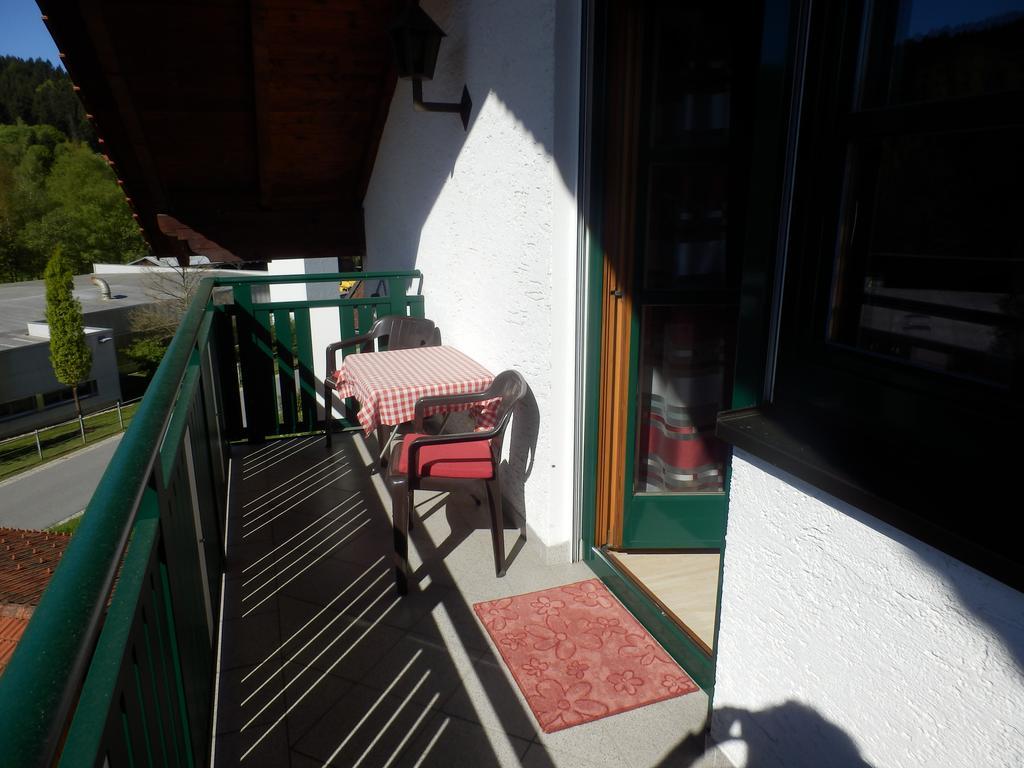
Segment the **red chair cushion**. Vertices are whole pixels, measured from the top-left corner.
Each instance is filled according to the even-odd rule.
[[[418,474],[423,477],[432,477],[490,479],[494,476],[489,440],[477,440],[469,442],[457,442],[424,446],[419,451],[419,461]],[[410,442],[423,435],[415,434],[404,435],[398,466],[399,473],[408,474],[408,454]]]

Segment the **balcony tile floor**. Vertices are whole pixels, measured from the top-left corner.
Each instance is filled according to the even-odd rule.
[[[522,695],[470,609],[474,602],[541,589],[593,576],[584,564],[546,565],[543,552],[512,527],[505,531],[510,563],[505,578],[494,578],[487,510],[468,498],[427,493],[417,497],[417,520],[410,549],[414,575],[408,596],[396,596],[391,565],[390,501],[366,444],[358,434],[338,435],[330,452],[321,437],[286,439],[235,449],[222,614],[214,766],[479,766],[630,768],[728,765],[716,751],[704,753],[703,726],[709,701],[699,692],[551,734],[540,732]]]

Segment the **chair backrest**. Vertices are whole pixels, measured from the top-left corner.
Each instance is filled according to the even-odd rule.
[[[398,315],[390,315],[378,319],[372,327],[370,333],[371,337],[379,341],[386,338],[386,345],[388,350],[408,349],[425,346],[435,346],[440,345],[440,333],[432,320]]]
[[[496,411],[496,433],[491,441],[492,451],[496,460],[500,459],[503,439],[505,431],[515,408],[528,391],[529,387],[523,376],[517,371],[511,369],[503,371],[496,375],[487,391],[488,399],[492,397],[501,398]]]

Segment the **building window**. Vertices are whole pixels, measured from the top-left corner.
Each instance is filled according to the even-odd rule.
[[[780,267],[784,272],[774,381],[767,410],[810,465],[814,464],[839,487],[858,489],[850,500],[879,499],[885,519],[1020,588],[1022,558],[1009,524],[1019,499],[1024,370],[1024,183],[1024,1],[991,5],[882,0],[847,4],[808,3],[806,63],[792,157],[794,173],[790,235]]]
[[[74,401],[73,391],[69,386],[61,389],[43,393],[43,402],[45,407],[51,407]],[[93,380],[89,380],[78,385],[78,396],[79,400],[94,396],[98,393],[97,381]]]
[[[11,401],[0,403],[0,420],[16,418],[35,411],[36,409],[36,398],[33,396],[32,396]]]

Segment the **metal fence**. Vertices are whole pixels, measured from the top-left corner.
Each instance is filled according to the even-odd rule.
[[[117,401],[113,407],[108,408],[0,440],[0,480],[44,462],[72,452],[91,442],[95,442],[125,431],[130,422],[134,404],[140,402],[142,397],[127,401]]]

